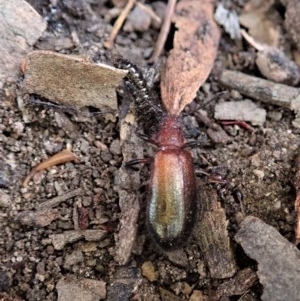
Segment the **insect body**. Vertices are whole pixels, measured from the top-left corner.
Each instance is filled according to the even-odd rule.
[[[154,240],[162,249],[168,250],[180,247],[187,239],[191,232],[196,219],[197,211],[197,201],[196,184],[192,159],[190,152],[185,148],[185,140],[178,117],[176,116],[165,116],[161,124],[157,136],[158,151],[155,155],[151,173],[150,188],[150,193],[147,205],[147,211],[146,220],[148,229]]]
[[[150,190],[147,202],[146,223],[150,234],[157,245],[164,250],[170,250],[178,248],[187,240],[192,231],[197,215],[197,201],[196,184],[192,159],[191,154],[187,149],[188,145],[185,140],[179,115],[172,115],[162,110],[161,104],[157,103],[153,97],[150,97],[147,86],[140,72],[135,66],[130,63],[125,61],[121,66],[128,70],[127,78],[136,89],[134,93],[138,123],[144,127],[155,125],[158,128],[155,140],[146,138],[149,142],[154,143],[158,148],[151,167]],[[134,160],[127,165],[140,163],[144,163],[146,160]]]

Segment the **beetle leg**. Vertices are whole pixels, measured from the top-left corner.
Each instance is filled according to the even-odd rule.
[[[158,144],[156,140],[151,137],[151,136],[146,134],[139,131],[136,131],[136,135],[141,139],[149,143],[153,144],[157,146]]]
[[[126,162],[124,166],[127,167],[132,167],[139,164],[148,164],[152,162],[154,160],[151,158],[145,158],[141,159],[134,159],[127,162]]]
[[[202,143],[198,141],[194,140],[192,141],[187,142],[180,148],[183,149],[190,148],[194,148],[201,147],[202,145]]]

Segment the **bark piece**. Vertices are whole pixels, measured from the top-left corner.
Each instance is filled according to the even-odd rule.
[[[238,272],[233,278],[229,280],[224,282],[218,286],[217,291],[220,297],[223,296],[227,296],[242,295],[248,292],[249,290],[252,286],[257,280],[257,276],[255,272],[251,269],[249,267]]]
[[[117,69],[108,65],[92,63],[85,59],[73,56],[64,55],[48,51],[33,51],[27,56],[25,68],[25,79],[23,85],[23,92],[31,94],[36,94],[45,98],[51,101],[71,107],[81,108],[87,106],[95,107],[101,110],[109,108],[113,110],[117,109],[116,87],[120,84],[127,71]]]
[[[171,51],[162,74],[161,81],[161,90],[162,100],[167,111],[173,115],[178,115],[183,109],[187,105],[193,101],[197,91],[207,78],[212,68],[217,52],[220,34],[219,29],[213,19],[213,1],[209,0],[201,1],[201,6],[197,1],[185,0],[179,2],[176,7],[174,18],[175,24],[178,30],[175,34],[174,41],[174,47]]]
[[[276,229],[266,224],[258,218],[251,216],[249,216],[244,219],[238,232],[235,237],[236,241],[241,245],[248,256],[258,262],[258,270],[257,274],[260,281],[264,288],[263,294],[261,298],[264,301],[280,301],[284,300],[295,301],[299,301],[300,289],[299,285],[300,281],[300,253],[296,246],[288,241],[283,237],[279,233]]]
[[[55,207],[71,198],[82,195],[82,189],[80,188],[78,188],[63,195],[58,196],[53,198],[49,200],[42,201],[40,202],[42,203],[38,204],[37,209],[43,209]]]
[[[44,227],[48,226],[51,222],[61,217],[59,210],[57,209],[46,209],[44,210],[40,210],[35,212],[33,211],[23,211],[17,214],[16,218],[15,216],[15,221],[25,226],[29,226]]]
[[[256,77],[247,75],[240,72],[228,70],[224,70],[220,78],[221,83],[228,88],[234,89],[247,96],[265,103],[276,105],[296,111],[300,111],[300,90],[286,85],[276,83]]]
[[[50,235],[50,238],[55,249],[58,250],[62,250],[65,246],[65,245],[69,243],[73,243],[83,238],[88,241],[99,241],[103,239],[106,235],[108,231],[100,230],[88,230],[80,231],[73,230],[69,231],[66,231],[60,234],[56,234]]]
[[[212,278],[224,279],[225,278],[231,277],[235,274],[237,269],[230,243],[227,228],[228,222],[226,219],[225,210],[223,209],[218,201],[218,197],[216,192],[214,189],[203,186],[199,189],[201,198],[202,211],[203,213],[197,224],[194,232],[197,240],[203,253],[208,266],[209,271]]]
[[[116,236],[116,252],[115,259],[121,266],[127,263],[130,257],[132,249],[136,240],[138,217],[140,208],[138,196],[138,191],[140,187],[140,180],[139,171],[135,171],[123,165],[115,176],[115,184],[118,190],[119,198],[119,204],[121,212],[120,221],[120,229]],[[143,158],[143,146],[140,139],[135,134],[136,128],[133,114],[128,114],[125,118],[121,120],[120,129],[120,141],[123,157],[123,162],[125,163],[133,159]]]

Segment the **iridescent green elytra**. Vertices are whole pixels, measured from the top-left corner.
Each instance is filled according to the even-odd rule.
[[[192,158],[190,152],[184,148],[184,138],[181,130],[173,120],[170,120],[166,127],[162,127],[161,131],[164,135],[168,134],[166,138],[158,140],[160,149],[155,155],[150,183],[150,194],[147,206],[147,225],[150,233],[155,241],[164,250],[179,248],[187,239],[192,231],[197,215],[197,200],[196,185]],[[172,145],[165,142],[170,142],[172,138]]]

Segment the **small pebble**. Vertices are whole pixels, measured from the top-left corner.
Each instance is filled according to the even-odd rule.
[[[13,132],[14,134],[14,138],[18,139],[20,137],[24,130],[24,124],[21,122],[14,122],[12,125]]]
[[[300,77],[299,68],[296,63],[290,60],[281,50],[275,48],[267,47],[263,50],[258,52],[257,55],[256,64],[260,71],[266,78],[275,82],[281,83],[294,86],[299,82]]]
[[[108,148],[105,144],[98,140],[95,140],[94,143],[95,146],[102,151],[107,151],[108,149]]]
[[[146,262],[144,262],[141,268],[142,274],[142,275],[150,281],[152,282],[156,280],[157,280],[157,274],[153,265],[152,262],[148,261]]]
[[[150,15],[138,6],[135,6],[135,7],[129,15],[125,24],[123,28],[125,31],[130,32],[135,31],[144,32],[148,30],[151,24],[151,19]]]
[[[0,289],[1,293],[3,291],[8,291],[12,283],[11,279],[7,272],[3,271],[0,271]]]
[[[202,301],[206,300],[205,296],[204,296],[202,291],[198,290],[194,290],[189,300],[190,301]]]
[[[103,151],[100,156],[103,162],[108,163],[112,158],[112,154],[108,151]]]
[[[263,180],[264,176],[264,171],[258,169],[254,169],[256,170],[253,170],[253,173],[257,176],[258,180],[261,180],[259,181]]]
[[[36,279],[41,282],[44,282],[45,278],[45,276],[40,274],[35,274],[35,279]]]
[[[79,263],[83,262],[84,258],[83,257],[83,253],[79,250],[75,250],[70,254],[66,255],[64,264],[64,268],[69,269],[70,269],[71,266],[76,264]]]
[[[274,207],[273,205],[274,209],[278,209],[277,210],[281,208],[281,201],[279,200],[277,200],[274,205]]]
[[[281,120],[283,115],[283,112],[281,111],[268,111],[267,116],[269,118],[272,120],[276,121],[277,122]]]
[[[214,115],[215,119],[222,120],[242,120],[247,122],[251,122],[254,125],[263,125],[266,120],[266,111],[263,109],[258,107],[256,103],[248,99],[241,101],[233,101],[218,103],[215,107],[215,111]]]
[[[0,191],[0,207],[6,208],[10,207],[11,203],[11,199],[10,195],[1,190]]]
[[[104,281],[85,278],[81,279],[77,279],[76,277],[69,276],[59,280],[56,285],[57,295],[57,301],[73,301],[77,300],[92,301],[106,300],[106,284]]]
[[[111,144],[109,149],[112,154],[115,155],[119,155],[121,154],[120,141],[121,140],[116,139],[114,140],[113,140]]]

